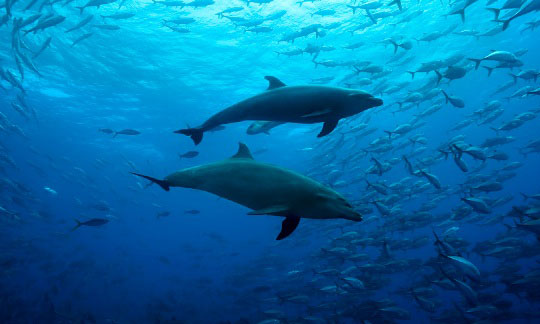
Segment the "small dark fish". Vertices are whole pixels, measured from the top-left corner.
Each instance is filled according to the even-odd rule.
[[[87,221],[83,222],[82,222],[76,219],[75,220],[77,224],[76,225],[71,231],[73,232],[74,231],[80,227],[83,226],[101,226],[109,222],[109,220],[100,218],[94,218]]]
[[[193,215],[200,214],[200,211],[198,210],[192,209],[194,210],[187,210],[183,213],[186,214],[191,214]]]
[[[199,152],[197,151],[190,151],[188,152],[187,152],[183,154],[179,154],[179,158],[193,158],[199,155]]]
[[[157,219],[158,218],[162,217],[166,217],[170,215],[170,212],[168,211],[162,211],[164,212],[160,212],[156,214]]]
[[[119,134],[126,135],[139,135],[140,133],[141,132],[131,129],[125,129],[118,132],[115,132],[114,138],[115,137]]]
[[[107,134],[111,134],[115,133],[114,130],[107,128],[103,128],[98,130],[101,132]]]

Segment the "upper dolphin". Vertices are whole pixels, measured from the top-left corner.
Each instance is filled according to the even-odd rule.
[[[383,101],[363,91],[357,90],[317,85],[287,86],[278,79],[272,76],[264,76],[270,82],[267,91],[241,101],[215,114],[200,126],[195,128],[181,129],[174,132],[190,136],[196,145],[202,141],[203,133],[220,125],[249,120],[288,122],[307,124],[323,122],[323,127],[318,137],[326,136],[336,127],[340,119],[354,115],[373,107],[381,106]]]
[[[276,240],[280,240],[291,234],[299,224],[300,218],[327,219],[341,218],[356,221],[362,220],[361,215],[355,211],[342,195],[312,179],[287,169],[272,165],[255,161],[246,145],[240,143],[238,152],[231,158],[221,161],[202,165],[181,170],[169,175],[162,180],[136,173],[131,173],[144,178],[157,184],[167,191],[172,187],[179,187],[190,188],[209,192],[252,209],[249,215],[273,215],[287,217],[282,223],[282,229]]]

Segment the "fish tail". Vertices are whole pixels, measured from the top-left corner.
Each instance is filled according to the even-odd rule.
[[[202,141],[204,132],[200,129],[196,128],[188,128],[186,129],[181,129],[174,132],[175,133],[182,134],[190,137],[194,143],[196,145],[197,145]]]
[[[437,70],[433,71],[437,74],[437,84],[438,86],[443,77],[441,73]]]
[[[509,74],[513,79],[515,84],[516,82],[517,84],[517,79],[518,79],[517,75],[513,74],[514,73],[509,73]]]
[[[521,192],[522,193],[520,193],[525,201],[528,200],[529,196]]]
[[[415,74],[416,72],[411,71],[407,71],[407,73],[411,74],[412,79],[414,79]]]
[[[501,9],[495,8],[486,8],[486,10],[493,12],[495,16],[494,19],[497,20],[498,20]]]
[[[475,62],[475,69],[476,71],[479,67],[482,60],[483,59],[468,58],[468,60]]]
[[[84,6],[80,7],[75,7],[78,8],[80,10],[80,14],[82,14],[85,8]]]
[[[166,191],[169,191],[170,189],[170,185],[166,180],[162,180],[158,179],[148,176],[133,172],[129,172],[132,174],[146,179],[152,182],[157,184],[163,189]]]
[[[449,100],[449,98],[447,94],[444,90],[441,90],[441,91],[445,97],[445,103],[448,104]]]
[[[482,67],[485,68],[488,72],[488,77],[491,76],[492,72],[493,72],[494,68],[485,66]]]
[[[465,21],[465,8],[462,9],[457,12],[461,17],[463,24]]]
[[[385,130],[384,132],[388,134],[389,138],[390,140],[391,138],[391,137],[393,133],[394,132],[388,131]]]
[[[82,226],[82,224],[79,220],[75,219],[73,220],[77,223],[76,224],[72,229],[71,232],[75,231],[77,229],[81,226]]]
[[[502,30],[505,31],[509,26],[510,21],[511,23],[512,18],[508,18],[510,19],[503,20],[497,19],[493,20],[493,21],[501,23],[503,23]]]
[[[399,45],[394,41],[392,40],[390,40],[390,42],[394,47],[394,54],[397,52],[398,48]]]

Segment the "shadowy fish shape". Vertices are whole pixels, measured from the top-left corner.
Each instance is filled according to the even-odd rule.
[[[94,218],[89,220],[88,221],[82,222],[76,219],[75,220],[77,224],[76,225],[71,231],[72,232],[82,226],[91,226],[96,227],[104,225],[108,223],[109,221],[108,219],[98,218]]]

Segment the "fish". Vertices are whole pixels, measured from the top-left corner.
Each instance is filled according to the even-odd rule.
[[[337,125],[340,119],[352,116],[368,109],[381,106],[383,101],[363,91],[322,86],[309,85],[305,86],[287,86],[280,80],[271,76],[266,76],[269,86],[266,92],[247,99],[231,106],[214,115],[199,127],[195,128],[180,129],[174,132],[191,137],[196,146],[202,141],[204,132],[217,126],[247,120],[303,123],[301,124],[324,123],[323,128],[317,137],[322,137],[332,132]],[[276,106],[276,102],[281,103]]]
[[[284,123],[279,122],[255,121],[257,122],[254,122],[247,128],[246,133],[249,135],[254,135],[262,133],[269,135],[270,135],[269,131],[274,128]]]
[[[444,95],[446,104],[450,103],[453,106],[457,108],[464,108],[465,106],[465,105],[464,101],[460,98],[455,96],[449,95],[443,90],[441,90],[442,94]]]
[[[246,145],[240,142],[238,151],[232,158],[222,161],[183,170],[173,173],[161,180],[138,173],[131,173],[157,184],[166,191],[170,191],[170,187],[182,187],[206,191],[244,206],[252,210],[248,215],[266,215],[283,216],[282,228],[275,240],[281,240],[289,236],[297,227],[301,218],[327,219],[342,218],[354,221],[361,221],[362,216],[356,212],[341,194],[309,178],[292,171],[276,166],[255,161]]]
[[[483,58],[479,59],[472,58],[468,58],[468,60],[473,61],[475,64],[475,70],[477,70],[481,63],[481,62],[486,60],[500,62],[510,63],[518,61],[517,57],[513,53],[506,51],[492,51],[491,53],[487,55]]]
[[[110,4],[116,2],[116,0],[89,0],[86,4],[82,6],[76,7],[75,8],[79,9],[81,15],[84,11],[84,9],[91,7],[97,7],[99,10],[100,6]]]
[[[116,132],[114,132],[114,136],[112,137],[116,137],[118,135],[128,135],[132,136],[142,134],[139,131],[131,129],[123,129],[123,130]]]
[[[188,152],[181,154],[179,154],[179,158],[193,158],[199,155],[199,152],[197,151],[188,151]]]
[[[86,226],[97,227],[102,226],[108,223],[109,221],[108,219],[98,218],[92,218],[92,219],[82,222],[76,219],[75,218],[76,226],[72,228],[71,232],[75,231],[76,230],[80,227],[82,226]]]

